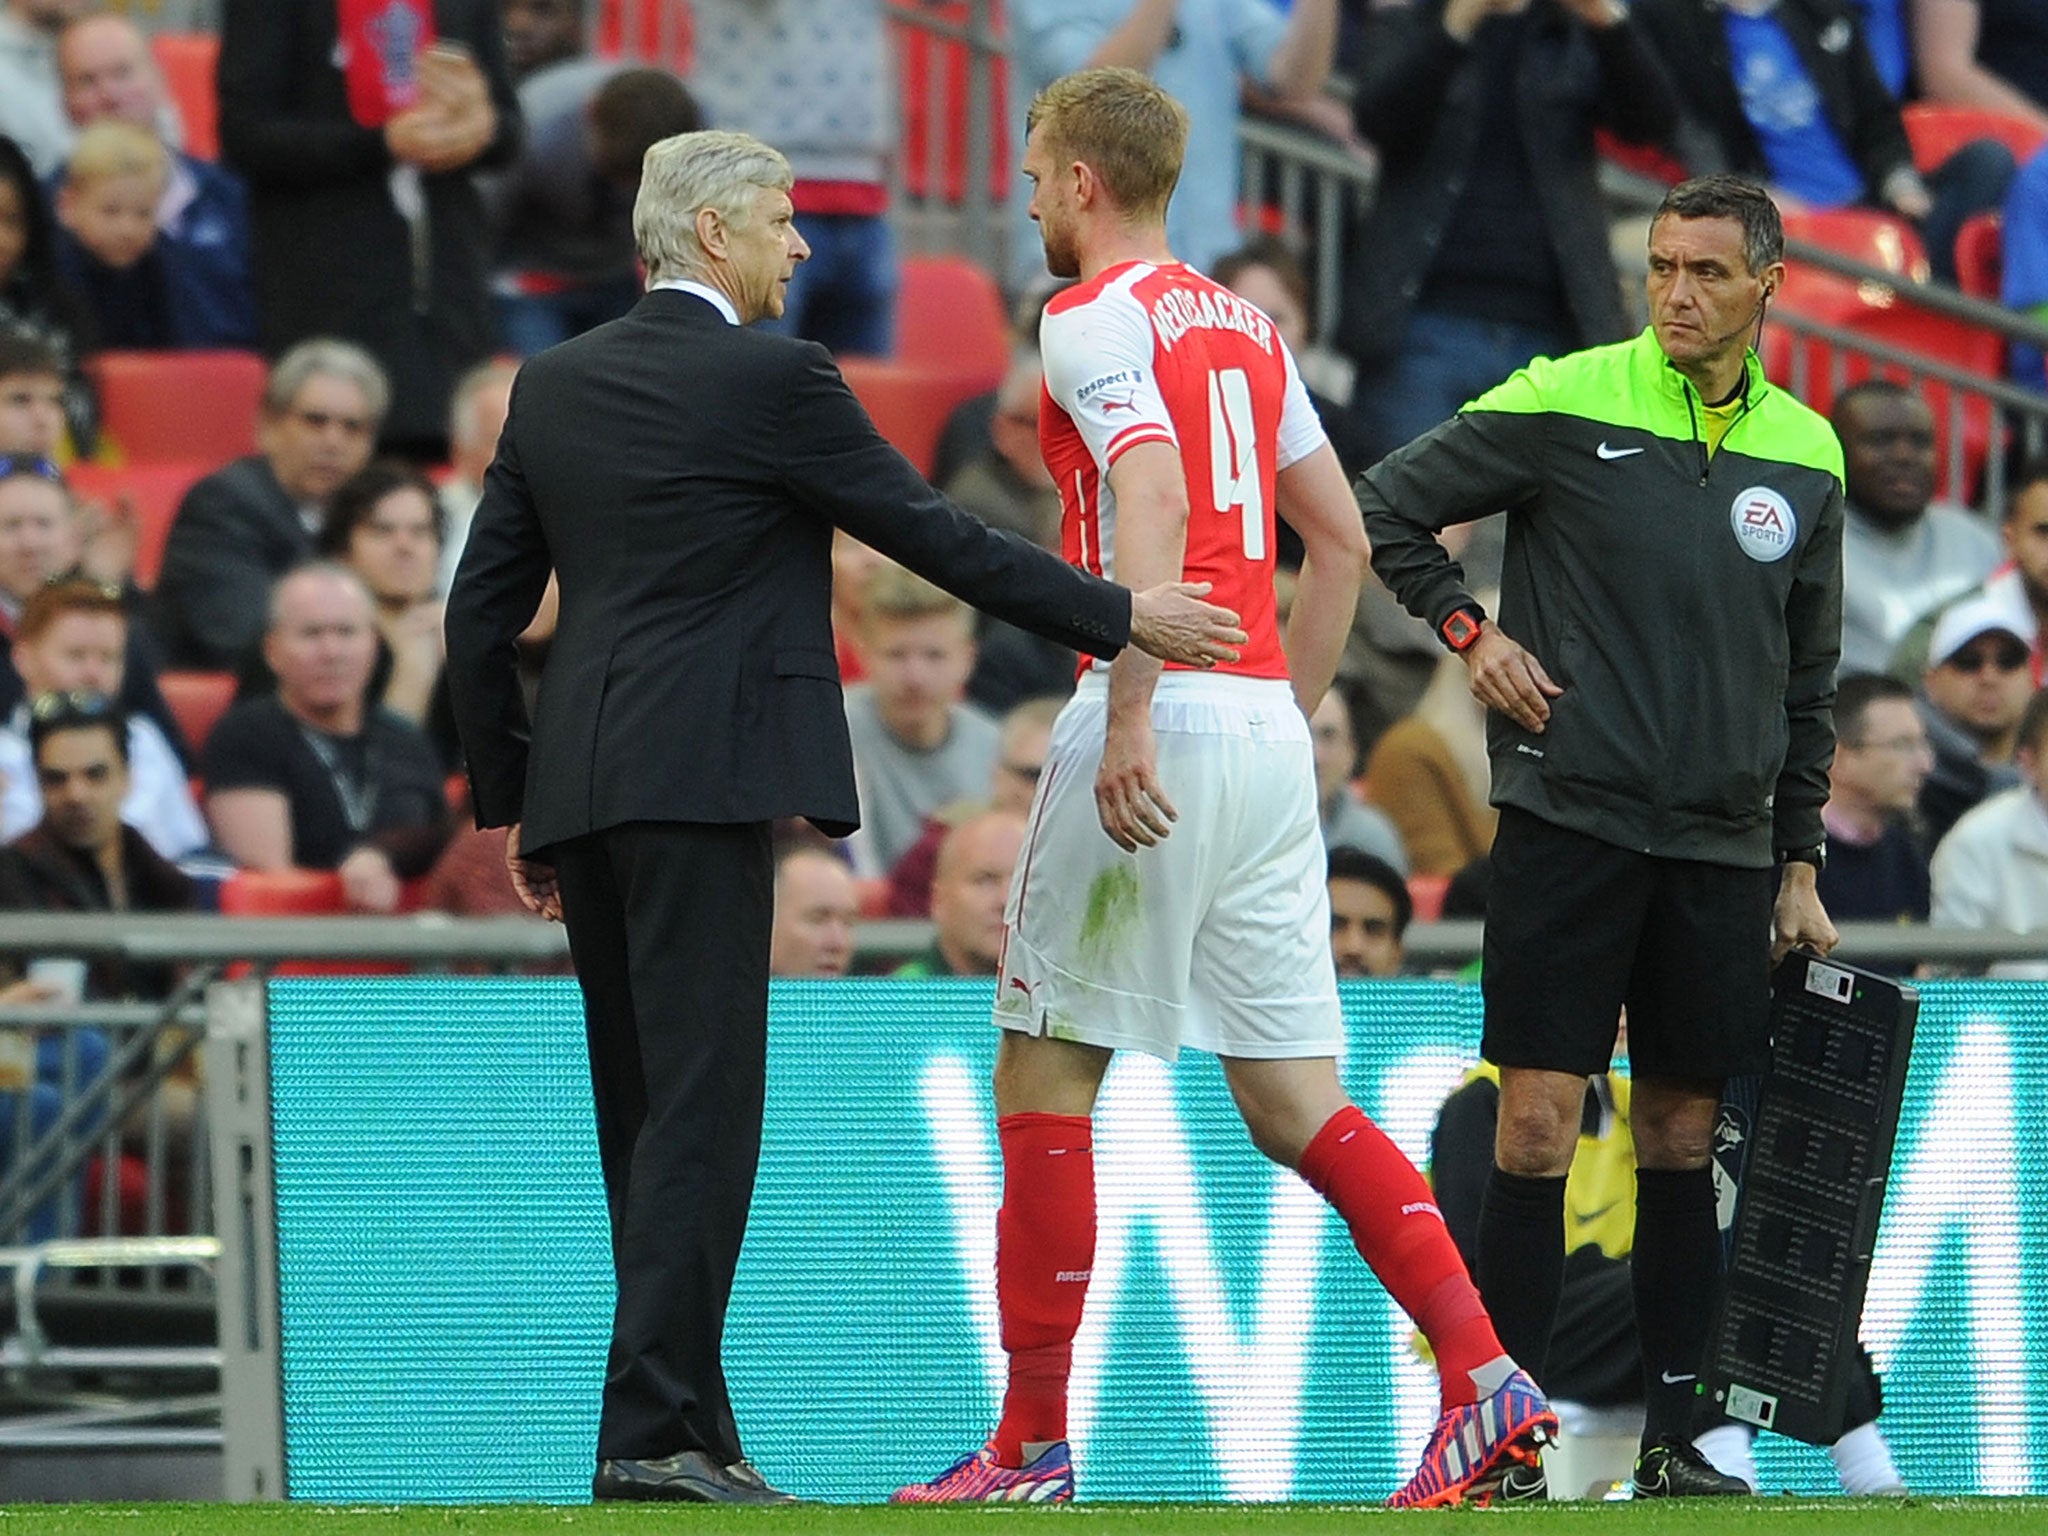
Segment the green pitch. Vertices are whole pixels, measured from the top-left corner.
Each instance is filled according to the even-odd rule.
[[[737,1531],[749,1536],[1241,1536],[1356,1536],[1363,1525],[1378,1532],[1444,1530],[1455,1536],[1477,1536],[1476,1520],[1498,1531],[1504,1521],[1513,1536],[1925,1536],[2015,1536],[2048,1531],[2048,1499],[1807,1500],[1777,1499],[1639,1505],[1564,1504],[1496,1511],[1391,1512],[1361,1506],[1084,1504],[1060,1509],[914,1508],[815,1505],[763,1510],[713,1510],[684,1506],[532,1507],[325,1507],[310,1505],[0,1506],[0,1536],[447,1536],[698,1536]]]

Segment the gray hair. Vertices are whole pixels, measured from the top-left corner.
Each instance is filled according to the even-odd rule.
[[[1763,186],[1752,179],[1728,173],[1715,173],[1686,180],[1669,189],[1653,216],[1651,227],[1668,215],[1686,219],[1725,218],[1737,221],[1742,231],[1745,262],[1751,275],[1757,275],[1784,258],[1784,233],[1779,209]]]
[[[270,589],[266,633],[275,633],[282,626],[285,597],[288,588],[308,578],[319,578],[338,582],[350,588],[359,595],[365,607],[366,614],[374,618],[376,605],[374,597],[364,579],[352,568],[335,560],[317,559],[304,562],[291,568],[275,579]]]
[[[794,179],[785,156],[761,140],[743,132],[711,129],[676,135],[656,142],[647,150],[632,219],[636,244],[650,282],[708,275],[708,261],[696,231],[696,214],[707,207],[716,211],[730,224],[743,224],[751,211],[753,193],[761,187],[789,191]]]
[[[470,369],[455,384],[450,403],[449,436],[451,444],[458,446],[466,442],[475,430],[474,418],[476,402],[487,387],[502,381],[508,382],[517,374],[520,364],[516,358],[494,357]]]
[[[292,347],[270,368],[261,403],[266,414],[275,418],[288,412],[300,391],[315,376],[335,376],[355,384],[363,395],[374,423],[381,425],[389,406],[390,386],[385,371],[369,352],[352,343],[329,337],[314,337]]]

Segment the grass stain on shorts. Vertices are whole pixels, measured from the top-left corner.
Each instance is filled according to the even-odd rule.
[[[1092,962],[1099,962],[1120,947],[1135,925],[1139,915],[1139,882],[1135,862],[1113,864],[1099,873],[1089,887],[1080,935],[1080,946],[1083,957]]]

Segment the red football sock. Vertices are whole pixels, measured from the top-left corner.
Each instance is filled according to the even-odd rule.
[[[1348,1105],[1333,1115],[1308,1145],[1299,1164],[1302,1177],[1334,1207],[1350,1228],[1355,1244],[1388,1292],[1422,1330],[1436,1357],[1445,1407],[1475,1401],[1478,1393],[1472,1374],[1504,1352],[1425,1180],[1392,1141],[1356,1106]]]
[[[1021,1467],[1023,1444],[1066,1439],[1066,1405],[1074,1336],[1080,1323],[1094,1254],[1096,1224],[1091,1121],[1088,1117],[1022,1112],[997,1121],[1004,1168],[1004,1195],[997,1226],[997,1287],[1003,1346],[1009,1354],[1009,1377],[1001,1421],[990,1443],[998,1463]]]

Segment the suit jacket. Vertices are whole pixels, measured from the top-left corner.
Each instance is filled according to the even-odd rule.
[[[193,484],[180,505],[170,529],[154,594],[156,627],[173,667],[234,670],[254,651],[266,625],[270,587],[276,578],[313,554],[315,541],[265,458],[252,454]]]
[[[646,295],[629,315],[530,359],[523,367],[447,608],[448,675],[480,827],[521,821],[527,850],[638,820],[737,823],[804,815],[835,837],[859,825],[851,758],[830,623],[830,544],[835,525],[983,609],[1080,651],[1112,656],[1129,638],[1130,595],[1011,535],[991,530],[945,500],[879,434],[820,345],[732,325],[703,297],[665,289]],[[561,613],[529,732],[514,641],[533,615],[552,566],[560,576]]]

